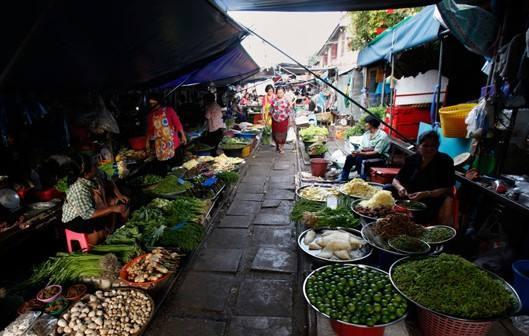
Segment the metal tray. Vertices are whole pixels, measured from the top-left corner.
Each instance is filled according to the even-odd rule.
[[[460,321],[473,322],[489,322],[503,319],[508,318],[518,313],[522,309],[522,304],[519,296],[512,286],[502,278],[495,274],[489,271],[478,266],[476,266],[487,273],[493,278],[502,282],[503,286],[511,293],[514,299],[515,303],[512,311],[507,314],[493,318],[487,319],[466,319],[450,315],[435,311],[424,306],[418,303],[409,297],[401,291],[395,283],[392,276],[395,268],[400,265],[410,260],[416,260],[428,258],[434,258],[438,256],[424,256],[422,257],[405,257],[394,262],[391,266],[389,270],[389,274],[390,280],[394,288],[403,296],[408,300],[414,304],[422,308],[435,314],[443,316],[452,319]]]
[[[343,191],[343,186],[345,185],[341,185],[338,190],[339,190],[339,192],[348,197],[362,200],[366,200],[370,198],[368,198],[356,195],[351,195]],[[377,188],[377,189],[382,190],[383,186],[382,184],[371,182],[366,182],[370,185]]]
[[[312,307],[316,311],[326,317],[332,319],[328,315],[322,312],[316,307],[311,303],[306,292],[306,286],[309,278],[315,274],[316,272],[320,272],[326,268],[333,266],[331,265],[327,265],[319,268],[311,272],[305,279],[303,283],[303,291],[304,297],[308,305]],[[365,325],[354,324],[346,322],[340,320],[336,320],[343,324],[360,328],[366,328],[386,327],[397,323],[403,320],[407,317],[407,311],[403,316],[397,319],[386,324],[379,324],[372,327]],[[384,274],[388,275],[388,273],[384,271],[374,267],[366,265],[360,264],[343,264],[344,267],[355,267],[374,270]]]
[[[373,247],[385,252],[391,254],[404,257],[411,255],[410,253],[403,253],[395,250],[390,247],[388,243],[380,238],[376,237],[372,231],[372,226],[376,223],[372,222],[362,228],[361,233],[362,237]],[[441,253],[444,249],[443,245],[438,245],[434,247],[433,246],[432,250],[428,251],[429,254],[437,254]]]
[[[312,185],[308,185],[300,187],[296,189],[296,195],[300,198],[311,201],[315,202],[319,202],[326,203],[326,200],[320,201],[313,200],[305,198],[306,197],[301,196],[301,191],[309,187],[317,187],[325,189],[333,189],[332,186],[324,185],[318,185],[314,184]]]
[[[339,259],[328,259],[318,256],[317,253],[321,250],[310,250],[308,246],[303,241],[307,233],[311,230],[313,230],[317,233],[326,230],[339,230],[346,231],[360,238],[362,238],[360,231],[355,229],[338,227],[336,228],[326,228],[310,229],[306,230],[299,235],[298,240],[298,245],[301,250],[311,257],[317,260],[322,261],[329,263],[351,263],[366,259],[372,254],[372,248],[370,244],[367,244],[359,250],[362,254],[362,256],[354,259],[343,260]]]

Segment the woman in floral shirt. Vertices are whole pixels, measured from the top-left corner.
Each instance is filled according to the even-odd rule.
[[[270,108],[270,112],[272,120],[272,137],[276,145],[276,150],[281,153],[284,153],[284,145],[286,141],[289,125],[291,114],[291,110],[290,103],[284,96],[285,93],[283,87],[278,87],[276,90],[276,97],[272,100]]]

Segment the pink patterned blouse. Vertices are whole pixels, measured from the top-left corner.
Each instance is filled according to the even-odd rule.
[[[273,99],[271,102],[270,112],[273,120],[276,122],[281,122],[288,119],[290,116],[291,111],[289,101],[284,97],[280,99],[278,98]]]

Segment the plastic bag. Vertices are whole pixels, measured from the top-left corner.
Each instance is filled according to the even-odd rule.
[[[288,129],[287,135],[286,142],[292,142],[296,140],[296,135],[294,130],[292,127]]]
[[[104,131],[112,133],[119,134],[120,132],[119,127],[114,117],[110,111],[106,107],[101,97],[98,97],[98,112],[96,112],[96,117],[90,126],[91,130],[95,133],[103,133]]]
[[[24,314],[20,315],[8,326],[1,332],[0,331],[0,336],[18,336],[25,335],[26,332],[33,323],[41,314],[41,312],[31,311]]]

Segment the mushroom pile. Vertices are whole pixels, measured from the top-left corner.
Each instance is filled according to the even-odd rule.
[[[130,289],[114,289],[107,291],[97,291],[94,295],[88,294],[81,300],[74,304],[70,310],[61,317],[58,322],[57,333],[61,335],[86,336],[136,335],[146,324],[153,310],[152,301],[148,295],[141,291]]]

